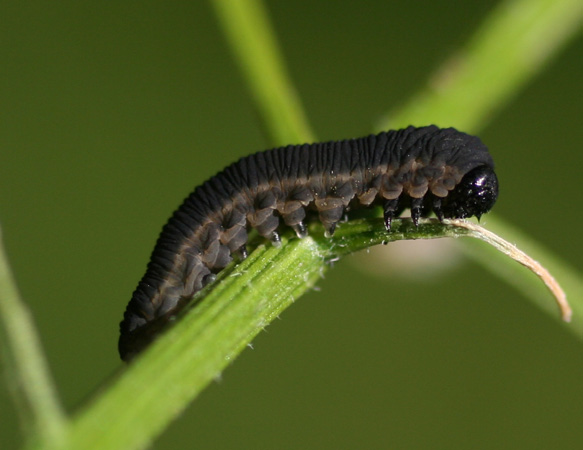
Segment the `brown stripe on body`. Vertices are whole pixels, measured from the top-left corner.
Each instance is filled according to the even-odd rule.
[[[418,217],[429,215],[434,209],[439,218],[443,217],[441,206],[467,173],[479,167],[493,168],[493,164],[485,146],[476,138],[454,130],[431,126],[393,131],[358,139],[283,147],[258,153],[241,159],[210,179],[194,191],[174,214],[164,228],[153,252],[147,271],[133,295],[120,325],[121,333],[119,348],[122,359],[129,359],[151,341],[167,321],[173,316],[207,283],[232,260],[234,252],[245,258],[249,228],[254,228],[262,236],[277,242],[282,224],[293,228],[299,237],[306,236],[306,210],[315,210],[327,233],[331,235],[348,208],[383,205],[388,229],[390,220],[404,209],[410,207]],[[455,204],[448,207],[453,211],[464,211]]]

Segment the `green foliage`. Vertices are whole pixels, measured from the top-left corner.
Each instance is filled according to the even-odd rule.
[[[190,310],[148,350],[70,418],[64,416],[48,372],[35,330],[15,286],[4,256],[0,255],[0,304],[4,360],[10,374],[31,448],[118,449],[143,448],[150,444],[202,389],[220,373],[256,335],[317,280],[331,258],[391,240],[429,238],[468,235],[464,229],[427,220],[417,229],[407,220],[395,220],[393,233],[385,233],[381,220],[372,218],[353,221],[341,227],[333,239],[325,238],[317,223],[311,228],[311,238],[301,240],[284,238],[282,247],[260,245],[243,263],[227,268],[215,283],[197,296],[196,307]],[[425,123],[452,124],[474,132],[522,87],[577,30],[583,13],[583,4],[578,0],[505,1],[487,18],[466,47],[440,70],[429,86],[414,96],[409,104],[383,121],[383,128]],[[310,141],[314,138],[284,66],[274,35],[261,2],[214,0],[213,5],[257,103],[267,130],[275,143]],[[469,252],[554,316],[558,315],[547,294],[536,279],[513,276],[515,263],[507,258],[492,257],[483,245],[476,247],[469,245]],[[573,300],[575,313],[583,311],[578,295],[583,289],[580,276],[561,260],[536,246],[528,244],[536,258],[545,262],[565,285]],[[497,232],[520,244],[522,235],[496,220]],[[583,337],[583,322],[576,321],[568,328]]]

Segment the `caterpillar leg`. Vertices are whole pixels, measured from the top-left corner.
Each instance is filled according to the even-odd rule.
[[[296,234],[299,238],[303,238],[307,236],[308,235],[307,228],[307,227],[304,221],[300,221],[300,222],[292,226],[292,227]]]
[[[245,244],[241,245],[237,251],[237,253],[241,261],[246,259],[248,256],[248,252]]]
[[[281,244],[281,237],[278,231],[277,230],[273,230],[271,234],[270,239],[272,242],[274,246],[279,247]]]
[[[335,231],[337,224],[337,222],[333,222],[328,225],[325,231],[325,236],[328,237],[332,237]]]
[[[442,200],[440,197],[436,197],[433,201],[432,208],[440,222],[442,222],[444,218],[443,212],[441,206]]]
[[[395,218],[398,207],[398,198],[396,199],[386,200],[384,204],[384,222],[386,230],[390,231],[393,218]]]
[[[202,285],[203,287],[215,281],[217,276],[217,275],[213,273],[209,273],[202,278]]]
[[[411,217],[415,226],[418,227],[420,217],[421,217],[423,205],[423,198],[413,198],[411,202]]]

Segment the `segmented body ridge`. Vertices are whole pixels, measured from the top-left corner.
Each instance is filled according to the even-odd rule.
[[[157,242],[145,275],[134,292],[121,324],[120,352],[126,360],[149,341],[152,335],[218,272],[230,262],[235,252],[245,258],[248,230],[253,227],[261,235],[276,242],[279,238],[278,230],[282,224],[293,228],[301,238],[306,235],[306,212],[314,211],[330,235],[348,209],[379,204],[384,208],[386,225],[405,208],[410,207],[414,221],[432,211],[442,218],[441,203],[469,171],[481,166],[493,167],[492,159],[479,139],[457,131],[430,126],[392,131],[357,139],[281,147],[244,157],[198,187],[184,202],[166,224]]]

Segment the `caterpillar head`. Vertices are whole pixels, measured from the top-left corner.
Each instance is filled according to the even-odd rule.
[[[498,180],[492,168],[485,165],[473,169],[464,176],[460,182],[442,201],[442,212],[444,217],[449,218],[463,218],[475,216],[479,219],[481,215],[489,211],[493,206],[496,201],[498,194]]]

